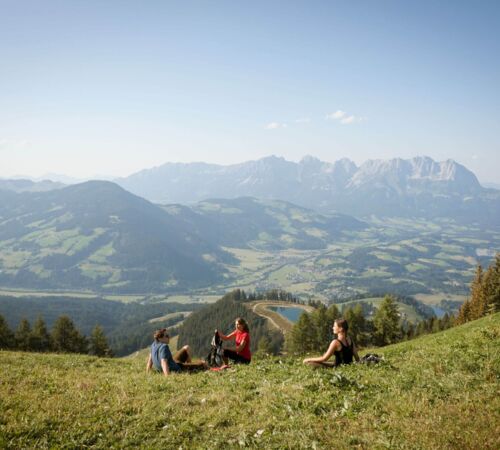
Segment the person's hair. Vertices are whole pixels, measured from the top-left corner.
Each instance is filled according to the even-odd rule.
[[[334,321],[337,325],[337,326],[341,328],[346,332],[348,331],[348,324],[346,320],[342,318],[339,318]]]
[[[248,324],[245,319],[241,318],[243,317],[238,317],[236,320],[237,323],[243,326],[243,330],[246,332],[249,332],[249,328]]]
[[[157,341],[162,338],[167,337],[169,337],[169,335],[166,328],[161,328],[163,329],[159,329],[154,332],[154,339]]]

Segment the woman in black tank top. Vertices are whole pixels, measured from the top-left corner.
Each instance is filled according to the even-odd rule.
[[[336,367],[343,364],[348,364],[352,363],[353,357],[359,362],[359,358],[356,347],[351,338],[347,335],[348,325],[346,319],[336,319],[333,326],[333,331],[338,337],[332,341],[324,355],[314,358],[308,358],[304,359],[303,363],[315,367]],[[328,360],[333,354],[335,357],[335,362],[328,362]]]

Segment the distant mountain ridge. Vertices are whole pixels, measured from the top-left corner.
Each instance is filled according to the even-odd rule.
[[[87,289],[114,292],[152,292],[168,288],[172,289],[206,285],[220,280],[223,272],[218,263],[229,258],[221,249],[198,236],[186,231],[182,221],[153,204],[124,190],[112,182],[92,181],[47,192],[31,193],[17,193],[10,191],[0,191],[0,283],[5,286],[18,286],[47,289]]]
[[[410,159],[370,160],[358,166],[348,159],[342,159],[333,163],[325,162],[310,156],[305,157],[298,163],[290,162],[281,157],[271,156],[259,160],[226,166],[202,163],[168,163],[158,167],[141,171],[128,177],[115,180],[119,185],[136,194],[158,203],[192,203],[211,198],[232,198],[248,196],[264,199],[277,199],[291,202],[326,213],[336,212],[358,216],[399,216],[446,217],[462,221],[496,224],[500,223],[500,192],[483,188],[473,173],[463,166],[452,160],[437,162],[428,157],[417,157]]]
[[[59,189],[65,187],[63,183],[46,179],[38,181],[34,181],[27,179],[0,179],[0,190],[7,190],[17,192],[42,192],[49,191],[55,189]]]

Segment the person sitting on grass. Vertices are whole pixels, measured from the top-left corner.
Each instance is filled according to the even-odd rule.
[[[247,323],[243,318],[239,317],[235,320],[235,330],[228,335],[227,336],[217,330],[216,331],[221,339],[224,341],[235,339],[236,348],[225,348],[223,351],[223,359],[225,364],[228,365],[228,359],[230,359],[236,363],[248,364],[251,362],[250,339],[249,328]]]
[[[151,346],[151,351],[149,355],[146,368],[147,373],[153,368],[158,372],[163,373],[164,376],[167,376],[174,372],[206,370],[208,368],[205,362],[192,362],[190,347],[187,345],[183,346],[173,357],[169,347],[170,337],[166,329],[164,328],[157,330],[154,334],[154,340]]]
[[[337,336],[330,344],[326,352],[322,356],[313,358],[307,358],[303,360],[304,364],[309,365],[316,368],[321,367],[336,367],[343,364],[348,364],[352,363],[353,357],[358,361],[360,360],[354,343],[347,333],[348,329],[348,322],[344,319],[338,319],[334,321],[333,330],[334,334]],[[329,362],[327,361],[333,354],[335,357],[335,361]]]

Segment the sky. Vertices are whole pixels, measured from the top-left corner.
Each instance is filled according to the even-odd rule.
[[[296,162],[308,154],[330,163],[346,156],[358,164],[370,159],[408,158],[426,155],[438,161],[453,159],[473,171],[482,182],[500,182],[500,1],[292,1],[162,1],[94,0],[0,0],[0,178],[21,175],[36,177],[53,172],[79,178],[99,176],[123,176],[165,163],[202,161],[227,165],[274,155]]]

